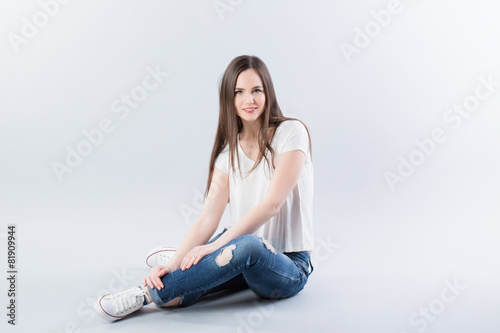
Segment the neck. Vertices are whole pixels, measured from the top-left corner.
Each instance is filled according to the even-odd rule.
[[[258,134],[259,124],[255,123],[253,124],[244,124],[243,128],[239,134],[240,136],[240,140],[249,141],[257,141]]]

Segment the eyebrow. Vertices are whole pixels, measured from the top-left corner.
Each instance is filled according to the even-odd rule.
[[[260,86],[255,86],[251,89],[261,88],[261,89],[264,87]],[[236,86],[235,90],[246,90],[242,88],[237,88]]]

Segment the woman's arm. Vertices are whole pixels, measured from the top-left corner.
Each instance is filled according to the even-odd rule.
[[[173,258],[170,260],[169,265],[172,271],[178,269],[183,258],[192,248],[199,245],[206,244],[217,229],[228,202],[229,198],[229,176],[215,167],[214,170],[211,186],[204,204],[202,211],[196,221],[187,233],[177,250]]]
[[[181,264],[185,255],[200,245],[206,244],[217,228],[229,200],[229,176],[218,169],[214,168],[211,186],[203,207],[201,214],[193,225],[189,230],[181,243],[173,257],[165,267],[155,266],[151,269],[151,273],[143,279],[143,286],[149,285],[150,288],[156,288],[160,291],[164,286],[161,277],[180,268]]]
[[[204,256],[223,246],[232,240],[240,236],[253,233],[261,227],[264,223],[277,214],[290,193],[296,185],[304,166],[306,154],[298,149],[280,154],[268,189],[265,198],[253,208],[239,221],[229,229],[215,241],[210,244],[202,246],[197,246],[184,256],[180,266],[183,270],[188,269],[193,265],[197,264]]]

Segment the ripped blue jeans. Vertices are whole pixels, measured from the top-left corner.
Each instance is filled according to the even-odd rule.
[[[282,253],[275,251],[273,247],[260,237],[249,234],[238,237],[200,260],[197,265],[183,271],[179,269],[166,275],[162,279],[164,286],[163,290],[147,287],[154,302],[158,306],[162,306],[174,298],[182,296],[178,307],[186,307],[192,305],[205,295],[224,290],[236,288],[249,288],[259,296],[269,298],[283,298],[293,296],[303,289],[313,269],[310,260],[310,256],[307,251]],[[207,243],[213,242],[228,229],[224,230]]]

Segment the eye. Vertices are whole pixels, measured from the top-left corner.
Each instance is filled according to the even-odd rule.
[[[259,89],[256,89],[252,92],[257,93],[263,92]]]
[[[241,90],[237,90],[236,92],[235,90],[235,94],[239,94],[243,92]]]

